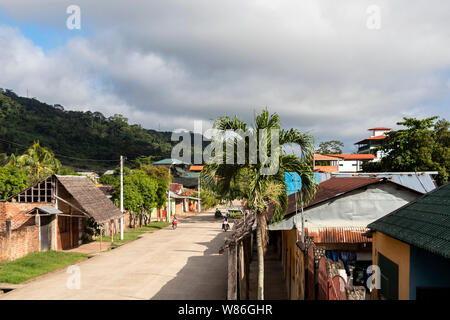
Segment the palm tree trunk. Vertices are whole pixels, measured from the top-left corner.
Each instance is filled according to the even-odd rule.
[[[258,276],[257,299],[260,300],[264,300],[264,254],[263,249],[262,228],[263,224],[262,223],[262,219],[264,218],[260,212],[257,212],[257,244],[258,266]]]

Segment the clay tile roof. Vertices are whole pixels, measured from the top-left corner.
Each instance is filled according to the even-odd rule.
[[[362,144],[368,141],[377,140],[382,140],[386,138],[386,135],[377,135],[379,136],[375,136],[364,139],[355,143],[356,144]]]
[[[386,135],[377,135],[379,136],[375,136],[367,138],[367,140],[381,140],[386,138]]]
[[[369,130],[391,130],[391,128],[383,127],[376,127],[368,129]]]
[[[375,155],[371,154],[337,154],[333,155],[329,155],[342,159],[347,160],[372,160],[376,158]]]
[[[339,171],[338,166],[314,166],[314,172],[318,172],[331,173],[337,172]]]
[[[90,179],[85,176],[62,176],[56,175],[57,180],[61,183],[68,193],[70,193],[84,211],[99,223],[103,223],[115,218],[122,216],[122,214],[118,208],[105,195]]]
[[[341,159],[333,156],[327,155],[317,154],[316,152],[313,156],[314,160],[333,160],[331,161],[335,160],[336,161]]]

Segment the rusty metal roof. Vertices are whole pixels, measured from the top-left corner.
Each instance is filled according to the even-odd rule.
[[[358,177],[339,178],[333,177],[319,184],[315,198],[303,208],[307,208],[340,195],[344,194],[348,192],[362,188],[369,185],[381,182],[384,179],[380,178]],[[290,213],[293,211],[289,211],[286,213]]]
[[[308,236],[313,237],[315,243],[367,243],[373,240],[363,235],[370,229],[365,228],[351,227],[310,227],[305,229],[305,235]]]

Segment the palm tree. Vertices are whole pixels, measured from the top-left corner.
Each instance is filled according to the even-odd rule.
[[[61,166],[60,162],[55,158],[53,153],[48,149],[44,147],[40,146],[39,141],[36,141],[30,148],[25,151],[25,153],[18,157],[12,155],[11,160],[9,164],[13,166],[18,167],[24,170],[29,178],[30,184],[33,184],[44,178],[57,173]]]
[[[223,144],[234,143],[233,153],[224,147],[224,151],[215,153],[211,163],[207,165],[202,178],[207,186],[216,192],[221,198],[230,200],[237,199],[245,199],[249,209],[256,213],[257,219],[258,284],[258,300],[264,300],[264,247],[268,240],[266,213],[271,204],[274,208],[272,222],[282,219],[287,208],[288,198],[284,176],[285,172],[296,172],[300,175],[302,183],[300,191],[303,201],[307,201],[313,197],[316,189],[313,176],[312,168],[313,144],[312,137],[295,129],[282,130],[279,116],[275,113],[270,116],[268,110],[264,110],[259,114],[255,114],[255,121],[251,129],[245,123],[237,118],[221,117],[217,118],[214,123],[214,128],[220,130],[231,130],[238,133],[232,138],[219,138]],[[263,174],[263,168],[267,168],[267,163],[258,156],[256,162],[250,160],[251,141],[244,138],[242,132],[251,132],[256,140],[257,154],[267,151],[267,155],[278,161],[278,170],[273,174]],[[240,138],[244,140],[246,154],[244,163],[232,164],[226,164],[226,160],[229,156],[237,160],[237,142]],[[289,144],[298,146],[301,155],[286,154],[282,147]],[[275,139],[279,139],[279,143],[275,149],[270,149]]]

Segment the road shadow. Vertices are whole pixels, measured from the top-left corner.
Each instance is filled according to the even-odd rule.
[[[227,292],[227,258],[226,254],[218,254],[219,249],[224,243],[226,237],[230,233],[220,232],[210,242],[198,242],[195,243],[206,247],[201,256],[195,256],[189,257],[185,266],[177,273],[176,277],[163,286],[160,290],[152,299],[157,300],[225,300]],[[195,216],[195,221],[214,221],[214,217]],[[189,222],[183,221],[183,224]]]

